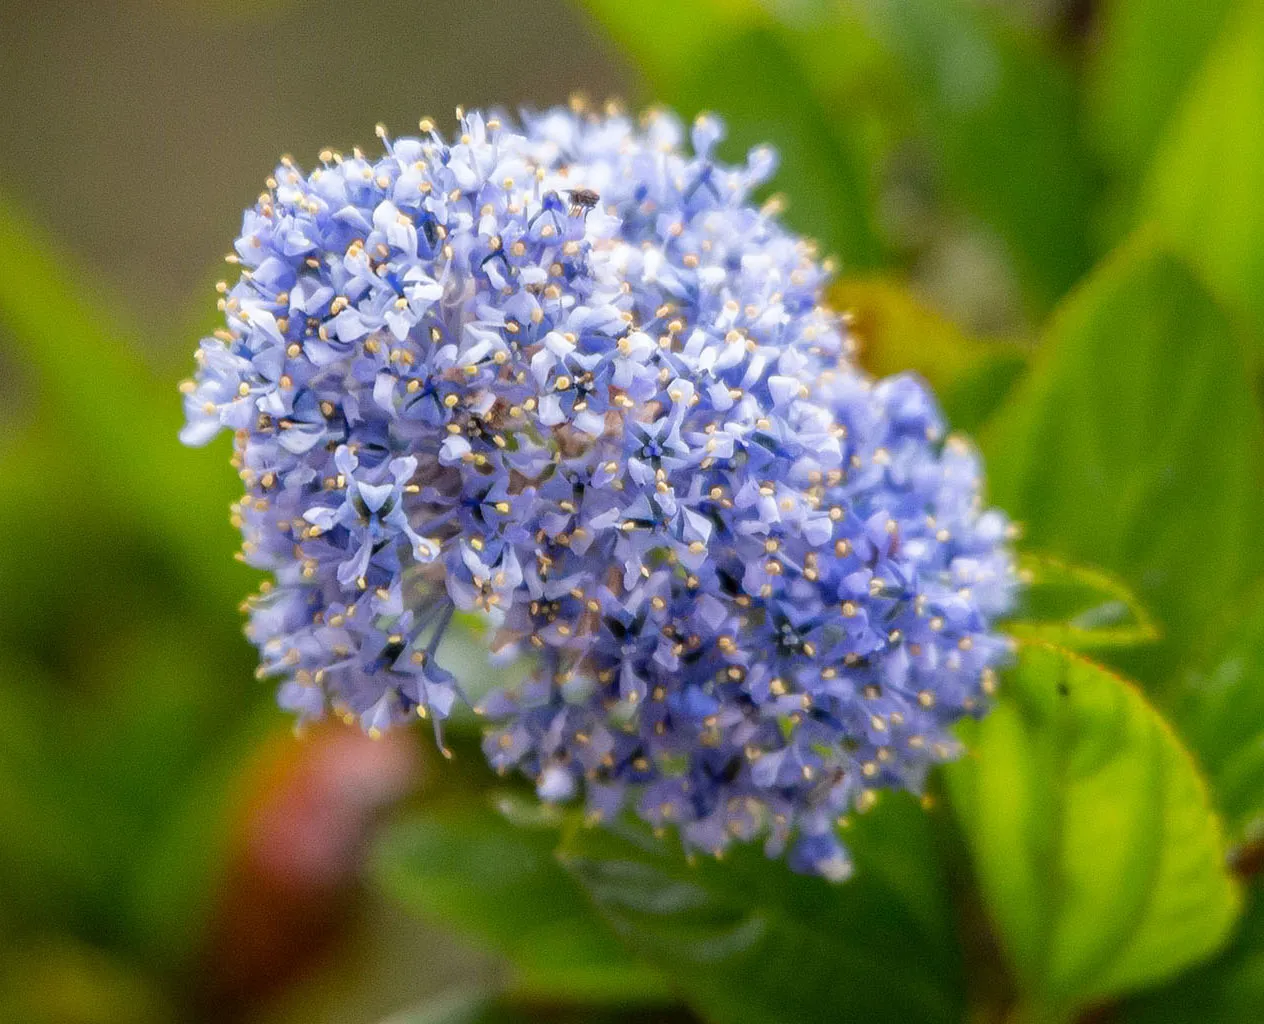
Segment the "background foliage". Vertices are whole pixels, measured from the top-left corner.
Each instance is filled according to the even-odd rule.
[[[1259,0],[904,0],[589,0],[570,9],[526,0],[467,15],[456,5],[384,3],[357,19],[335,4],[168,3],[77,24],[29,3],[4,12],[5,122],[44,128],[0,147],[0,581],[0,1019],[23,1022],[306,1021],[1244,1021],[1264,1008],[1264,343],[1264,4]],[[186,301],[280,149],[309,158],[321,142],[365,142],[375,120],[401,126],[450,102],[557,102],[574,88],[723,114],[730,124],[729,156],[763,140],[779,146],[787,219],[840,262],[834,305],[849,312],[873,372],[915,368],[933,382],[954,425],[976,435],[988,458],[991,498],[1024,525],[1023,558],[1033,586],[1010,629],[1020,646],[993,713],[964,734],[971,755],[941,774],[923,801],[892,795],[845,823],[858,871],[845,886],[797,877],[750,849],[720,863],[689,864],[668,836],[586,829],[567,812],[549,812],[481,768],[473,723],[456,723],[453,764],[434,760],[423,738],[402,735],[378,744],[331,727],[297,741],[253,671],[235,607],[255,581],[236,561],[226,510],[236,488],[223,449],[182,451],[175,385],[214,309],[208,291]],[[341,44],[322,67],[298,68],[278,38],[299,20]],[[489,673],[472,632],[465,660],[473,682]],[[383,68],[381,87],[366,88],[363,67]]]

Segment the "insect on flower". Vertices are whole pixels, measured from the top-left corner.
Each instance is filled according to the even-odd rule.
[[[571,216],[579,216],[596,207],[600,200],[600,196],[597,192],[584,188],[570,189],[567,193],[571,201],[570,212]]]

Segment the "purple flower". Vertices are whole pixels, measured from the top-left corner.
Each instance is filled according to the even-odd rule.
[[[235,509],[246,559],[275,576],[251,603],[248,633],[260,649],[262,674],[280,677],[280,702],[305,720],[333,711],[375,733],[415,715],[446,719],[461,691],[442,663],[442,640],[455,608],[482,616],[534,666],[524,686],[485,698],[486,752],[496,769],[526,772],[547,801],[583,795],[595,819],[630,808],[656,826],[676,826],[687,846],[718,853],[731,841],[761,837],[796,868],[842,879],[850,867],[834,821],[879,787],[919,787],[929,766],[954,754],[951,723],[980,709],[1006,647],[991,625],[1009,606],[1015,579],[1004,517],[981,506],[979,460],[963,440],[948,436],[932,395],[911,376],[875,382],[852,364],[845,325],[819,301],[827,278],[811,247],[750,201],[775,162],[766,148],[733,167],[712,158],[720,122],[700,118],[686,153],[683,126],[669,114],[595,117],[557,109],[510,121],[466,114],[452,143],[423,121],[423,137],[386,141],[379,159],[326,153],[310,175],[284,160],[244,222],[234,253],[243,273],[221,300],[227,328],[203,343],[186,396],[185,442],[198,445],[231,428],[246,493]]]

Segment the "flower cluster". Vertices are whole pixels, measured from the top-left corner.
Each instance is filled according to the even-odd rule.
[[[678,827],[686,846],[719,854],[731,840],[762,836],[799,869],[841,878],[849,865],[833,824],[880,787],[918,787],[929,765],[954,753],[948,725],[979,707],[1005,646],[989,624],[1007,607],[1014,575],[1003,516],[981,507],[979,460],[964,441],[947,435],[931,394],[911,376],[874,382],[851,362],[845,324],[819,303],[828,270],[751,195],[772,174],[774,155],[761,147],[735,167],[714,158],[722,127],[708,116],[686,129],[665,112],[640,119],[554,110],[520,121],[461,114],[459,137],[448,142],[425,120],[420,138],[384,139],[380,158],[326,152],[309,175],[285,158],[245,221],[233,258],[244,269],[222,300],[227,328],[201,344],[197,377],[186,384],[186,443],[201,444],[228,427],[246,492],[235,511],[246,561],[274,575],[250,604],[248,633],[261,652],[261,673],[280,677],[280,702],[306,720],[332,709],[374,733],[415,715],[443,721],[463,694],[442,663],[440,644],[455,609],[481,614],[494,628],[494,643],[533,660],[529,682],[484,699],[486,756],[497,769],[526,772],[549,801],[582,794],[594,819],[630,806],[652,825]]]

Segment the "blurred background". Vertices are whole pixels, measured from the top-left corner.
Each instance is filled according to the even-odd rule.
[[[242,216],[282,151],[309,166],[320,147],[373,146],[375,122],[404,135],[426,114],[449,128],[454,106],[540,107],[585,96],[718,111],[732,126],[729,155],[768,139],[781,149],[786,218],[839,260],[838,306],[854,310],[867,362],[877,373],[915,365],[937,385],[956,426],[978,427],[1019,376],[1055,303],[1137,222],[1154,158],[1170,136],[1197,85],[1238,6],[1230,0],[729,0],[569,3],[564,0],[376,1],[119,0],[116,4],[3,0],[0,17],[0,769],[0,1022],[99,1024],[170,1021],[347,1022],[457,1020],[489,990],[515,994],[503,1020],[690,1020],[658,976],[630,968],[611,985],[621,996],[608,1010],[572,1009],[557,979],[545,983],[435,914],[408,915],[368,868],[371,836],[392,813],[488,787],[473,731],[457,730],[455,763],[435,758],[427,738],[400,733],[378,743],[334,725],[297,738],[254,673],[237,606],[258,580],[237,562],[227,508],[237,489],[224,442],[197,452],[180,449],[177,382],[190,372],[196,340],[215,324],[214,284]],[[1229,282],[1246,321],[1263,311],[1251,287]],[[547,870],[517,859],[504,870],[531,872],[548,913]],[[1253,123],[1239,110],[1224,130]]]

